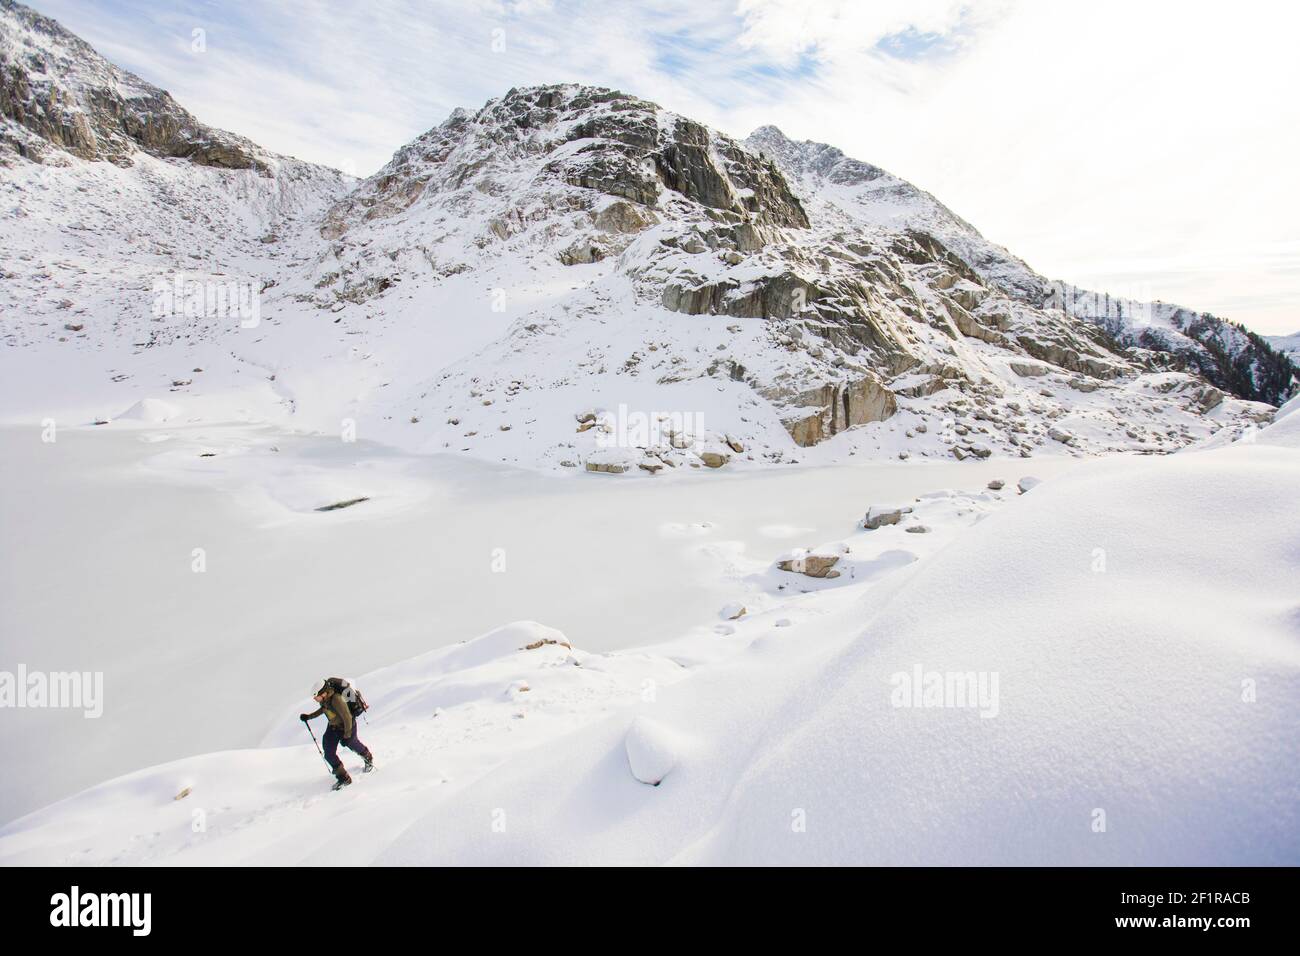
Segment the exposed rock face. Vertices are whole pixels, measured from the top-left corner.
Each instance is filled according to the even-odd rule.
[[[1223,401],[1225,397],[1224,393],[1218,389],[1211,386],[1202,390],[1198,398],[1198,404],[1203,412],[1208,412],[1219,406]]]
[[[599,261],[605,257],[605,250],[599,243],[586,239],[579,239],[559,253],[559,260],[566,265],[585,264]]]
[[[653,213],[632,202],[624,201],[614,201],[593,213],[593,224],[601,231],[620,234],[635,234],[655,223],[655,217]]]
[[[1026,353],[1058,367],[1103,379],[1113,378],[1125,371],[1125,366],[1112,354],[1108,355],[1097,346],[1085,342],[1074,336],[1047,335],[1040,329],[1034,334],[1023,334],[1017,337],[1016,342]]]
[[[877,206],[912,235],[929,236],[939,247],[895,245],[894,251],[916,265],[928,258],[961,263],[962,282],[946,278],[934,282],[948,300],[940,303],[960,335],[1016,350],[1069,371],[1107,381],[1137,367],[1186,370],[1204,375],[1213,385],[1240,398],[1279,404],[1300,385],[1300,369],[1259,335],[1217,317],[1168,304],[1122,301],[1038,276],[1013,254],[983,238],[977,230],[923,191],[877,167],[847,157],[839,150],[824,144],[790,141],[776,127],[764,126],[751,135],[745,145],[776,162],[801,195],[830,185],[837,188],[829,205],[851,214]],[[990,287],[1006,293],[1013,302],[1035,309],[1036,321],[1028,328],[986,293]],[[1042,366],[1021,361],[1011,366],[1020,376],[1046,374]]]
[[[0,0],[0,118],[0,144],[33,161],[49,161],[52,152],[61,150],[83,159],[129,165],[134,152],[143,151],[159,157],[184,158],[201,165],[266,171],[269,155],[244,138],[205,126],[177,104],[169,94],[110,64],[84,42],[54,21],[10,0]]]
[[[792,404],[798,406],[792,417],[785,420],[785,424],[796,444],[803,447],[814,445],[848,428],[870,422],[882,421],[894,414],[898,406],[894,395],[875,377],[866,377],[859,380],[845,383],[824,385],[801,393]],[[811,406],[815,411],[801,415],[802,409]]]
[[[1023,377],[1038,377],[1046,375],[1051,371],[1050,366],[1037,363],[1018,361],[1014,361],[1009,364],[1012,371]]]
[[[739,214],[758,223],[806,228],[809,224],[806,214],[780,174],[771,163],[756,162],[754,156],[729,139],[718,136],[694,121],[677,118],[667,143],[653,155],[661,177],[669,188],[710,208]],[[722,161],[722,169],[715,161],[715,155]]]
[[[745,142],[749,148],[772,160],[795,182],[811,186],[829,185],[837,187],[853,202],[891,210],[906,208],[908,215],[903,225],[917,229],[953,251],[955,258],[996,286],[1017,296],[1043,297],[1043,281],[1022,262],[1004,249],[984,240],[975,229],[926,192],[874,165],[845,156],[841,150],[827,144],[791,141],[776,126],[764,126],[755,131]]]
[[[664,113],[652,102],[608,89],[572,86],[515,89],[473,114],[458,109],[443,124],[401,149],[384,169],[329,214],[324,234],[333,239],[343,234],[358,214],[367,221],[397,215],[427,191],[450,192],[491,169],[488,154],[504,158],[531,154],[542,158],[544,172],[562,182],[626,202],[606,205],[592,214],[598,228],[612,233],[636,233],[655,220],[651,210],[661,205],[661,189],[701,205],[748,236],[763,228],[808,227],[807,215],[779,172],[734,141],[692,121]]]

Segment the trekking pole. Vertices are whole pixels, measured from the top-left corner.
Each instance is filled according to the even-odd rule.
[[[324,758],[323,752],[308,721],[302,721],[303,725],[307,729],[320,756],[330,770],[331,774],[333,773],[333,769],[329,764],[328,760]]]

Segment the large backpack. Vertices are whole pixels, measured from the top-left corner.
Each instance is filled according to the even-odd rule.
[[[346,680],[341,678],[332,677],[326,679],[324,683],[338,693],[342,694],[354,719],[365,713],[368,709],[368,704],[361,693]]]

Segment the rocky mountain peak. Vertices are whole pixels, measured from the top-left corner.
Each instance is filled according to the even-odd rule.
[[[567,84],[513,89],[471,114],[459,109],[445,121],[396,153],[394,159],[330,214],[325,234],[337,238],[358,217],[368,221],[397,215],[420,199],[472,186],[482,192],[521,197],[516,187],[494,178],[494,172],[513,162],[536,162],[536,174],[554,183],[630,201],[649,211],[678,196],[718,215],[758,227],[808,227],[808,217],[778,169],[731,139],[640,98],[607,88]]]
[[[83,159],[129,165],[138,150],[160,157],[183,158],[201,165],[268,172],[272,156],[246,139],[205,125],[179,106],[169,94],[105,60],[94,49],[53,20],[11,0],[0,0],[0,163],[6,151],[35,162],[57,163],[64,153]]]
[[[840,149],[830,145],[806,140],[801,142],[790,139],[777,126],[767,125],[758,128],[745,141],[746,146],[752,150],[771,157],[782,167],[800,176],[815,175],[827,182],[845,185],[860,185],[889,175],[882,169],[874,165],[847,157]]]

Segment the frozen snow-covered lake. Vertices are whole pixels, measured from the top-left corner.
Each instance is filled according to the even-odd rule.
[[[128,770],[194,754],[257,745],[291,701],[324,674],[360,674],[471,637],[505,622],[531,618],[559,628],[582,648],[602,652],[656,643],[716,624],[721,606],[746,597],[741,567],[769,561],[780,551],[846,535],[868,505],[949,487],[979,488],[992,477],[1049,476],[1075,464],[1064,457],[1023,461],[891,463],[627,477],[581,474],[552,478],[449,456],[413,457],[379,447],[246,426],[65,428],[53,444],[42,443],[39,428],[0,427],[0,670],[104,672],[104,716],[85,720],[79,711],[20,709],[6,711],[0,823]],[[371,500],[347,509],[317,514],[320,505],[365,495]],[[195,549],[201,549],[205,571],[195,573]]]

